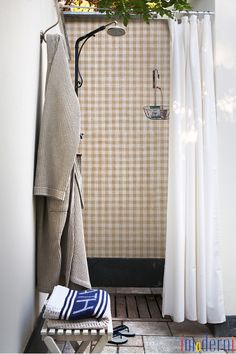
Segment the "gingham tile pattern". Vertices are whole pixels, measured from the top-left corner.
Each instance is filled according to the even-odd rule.
[[[85,204],[84,217],[85,233],[88,257],[164,257],[165,245],[168,155],[168,121],[150,121],[143,115],[143,105],[153,104],[152,75],[152,70],[156,65],[160,71],[165,104],[168,105],[169,89],[169,34],[167,22],[163,20],[153,21],[148,25],[138,20],[132,20],[128,26],[126,36],[117,38],[109,36],[104,32],[97,34],[95,38],[89,40],[83,50],[80,61],[80,66],[84,79],[84,84],[80,92],[80,98],[82,117],[82,130],[85,134],[81,149],[83,156],[82,168]],[[66,25],[71,47],[73,50],[75,41],[78,37],[98,27],[107,22],[106,18],[79,17],[66,17]],[[73,59],[71,63],[72,75],[74,78],[74,64]]]

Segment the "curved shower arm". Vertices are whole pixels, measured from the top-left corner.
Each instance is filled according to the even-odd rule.
[[[75,90],[78,97],[78,90],[83,84],[83,78],[79,69],[79,58],[82,50],[89,38],[94,37],[95,37],[96,34],[104,30],[109,26],[113,24],[117,24],[117,21],[113,21],[96,29],[78,38],[75,43]],[[80,42],[83,42],[80,48],[79,47]]]

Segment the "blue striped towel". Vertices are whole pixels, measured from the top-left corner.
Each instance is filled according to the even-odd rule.
[[[53,291],[48,301],[47,301],[43,317],[47,319],[72,320],[78,320],[83,319],[94,318],[98,319],[105,318],[110,308],[110,301],[108,293],[104,290],[96,289],[81,291],[72,290],[62,286],[55,286]]]

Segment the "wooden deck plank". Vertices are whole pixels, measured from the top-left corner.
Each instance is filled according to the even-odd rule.
[[[147,304],[146,299],[145,297],[141,295],[137,295],[136,298],[136,299],[139,315],[140,318],[150,318],[150,316]]]
[[[156,319],[152,318],[127,318],[125,319],[117,317],[112,320],[114,320],[118,322],[121,322],[125,320],[127,322],[135,322],[133,321],[138,322],[172,322],[171,318],[169,316],[165,316],[165,318]]]
[[[124,295],[116,295],[116,316],[122,318],[127,318],[126,305],[126,300]]]
[[[157,295],[156,296],[155,295],[156,301],[158,305],[160,312],[161,314],[162,312],[162,297],[161,295]],[[164,320],[168,321],[172,321],[172,320],[171,316],[167,315],[165,315]]]
[[[134,295],[128,295],[126,296],[127,310],[128,314],[128,318],[139,318],[137,307],[137,305],[136,300]]]
[[[116,317],[115,306],[116,308],[115,301],[115,296],[114,294],[110,294],[111,306],[111,313],[112,317]]]
[[[158,306],[156,301],[155,296],[151,295],[146,295],[146,299],[148,306],[151,317],[152,318],[157,318],[155,319],[161,318],[161,313]]]
[[[161,295],[155,295],[155,298],[159,308],[160,312],[162,312],[162,299]]]

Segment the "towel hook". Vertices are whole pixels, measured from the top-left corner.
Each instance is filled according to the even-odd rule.
[[[42,44],[43,40],[46,44],[46,41],[45,36],[48,31],[54,27],[59,23],[59,18],[56,23],[48,28],[49,29],[45,29],[47,30],[43,32],[42,30],[40,33],[40,38]]]

